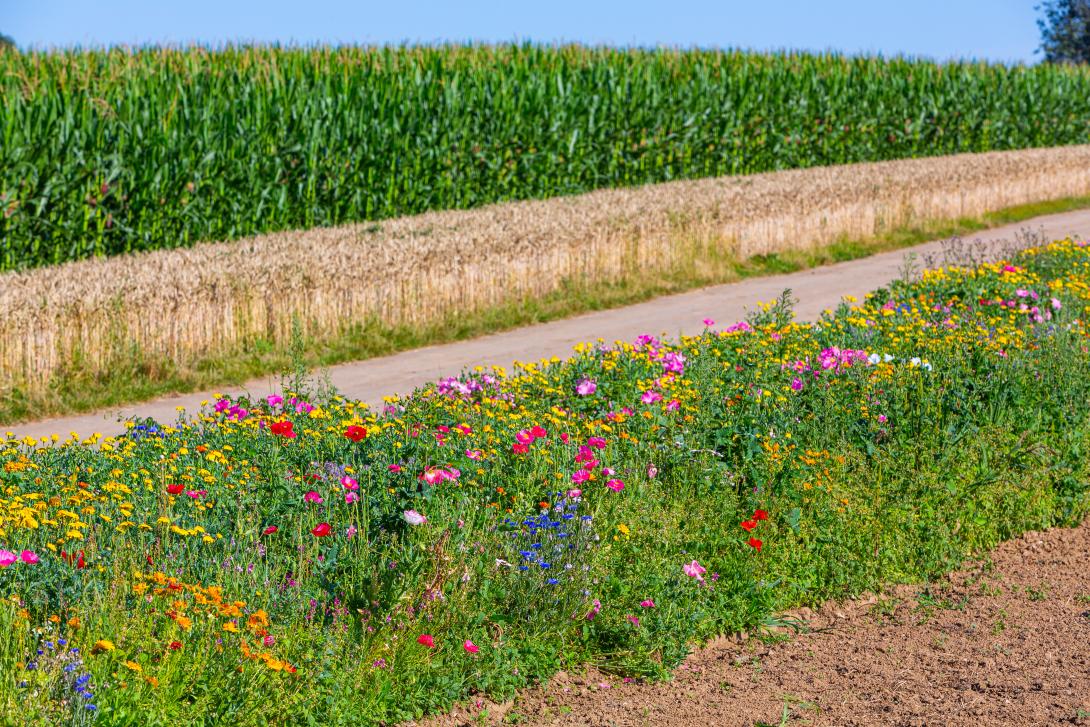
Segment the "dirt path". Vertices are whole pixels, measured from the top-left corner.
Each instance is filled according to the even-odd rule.
[[[808,631],[784,641],[768,635],[743,642],[723,639],[693,654],[681,665],[672,681],[649,684],[629,683],[597,673],[559,676],[543,688],[525,691],[512,704],[488,706],[485,718],[476,704],[434,721],[436,725],[504,722],[531,725],[1090,725],[1090,534],[1089,520],[1080,527],[1029,534],[1000,546],[989,559],[930,586],[897,587],[886,594],[795,614],[808,623]]]
[[[385,395],[408,393],[420,385],[476,365],[510,365],[514,360],[533,361],[554,356],[568,356],[574,344],[596,338],[631,340],[642,333],[693,334],[703,329],[702,320],[709,317],[725,324],[740,320],[757,301],[772,300],[788,287],[800,301],[795,311],[801,320],[811,319],[839,302],[844,295],[861,295],[898,277],[906,252],[924,253],[938,250],[940,243],[934,242],[901,251],[883,253],[862,259],[789,274],[757,278],[737,283],[710,287],[629,306],[518,329],[461,342],[413,350],[394,355],[326,368],[331,383],[344,395],[377,405]],[[124,430],[117,423],[119,417],[151,416],[161,421],[173,421],[180,406],[194,412],[211,391],[171,397],[97,413],[1,427],[0,433],[10,429],[20,435],[37,437],[74,431],[85,437],[93,432],[114,434]],[[1081,238],[1090,236],[1090,209],[1040,217],[977,234],[972,237],[990,243],[1011,239],[1021,229],[1041,230],[1049,239],[1071,235]],[[247,392],[260,397],[277,389],[278,379],[268,376],[239,388],[225,387],[225,393]]]

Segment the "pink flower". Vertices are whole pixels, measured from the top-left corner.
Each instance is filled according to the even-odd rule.
[[[39,556],[33,551],[29,550],[23,550],[20,554],[20,558],[24,563],[29,564],[36,564],[40,562]]]
[[[421,525],[427,523],[427,517],[412,509],[404,511],[403,516],[407,523],[414,526]]]
[[[658,469],[653,463],[648,466],[647,474],[648,478],[653,479],[658,475]]]
[[[418,643],[428,648],[434,648],[435,644],[434,637],[428,634],[421,634],[417,639],[417,643]]]
[[[680,407],[680,403],[678,399],[673,399],[666,405],[666,409],[671,412],[678,411]]]
[[[355,492],[346,492],[344,497],[346,504],[350,504],[359,500],[359,495]]]
[[[391,464],[387,466],[389,471],[393,473],[397,473],[401,472],[402,468],[399,464]]]
[[[568,490],[566,494],[568,498],[572,499],[576,499],[582,496],[582,489],[573,488],[573,489]]]
[[[590,611],[586,614],[586,620],[591,621],[597,616],[601,609],[601,604],[599,600],[595,599],[592,603],[592,607]]]
[[[649,390],[644,392],[641,396],[641,401],[645,404],[649,404],[661,401],[663,397],[661,393]]]
[[[1051,298],[1051,305],[1054,310],[1060,310],[1062,307],[1061,301],[1056,298]]]
[[[323,499],[318,492],[312,490],[307,492],[304,496],[304,500],[309,503],[320,504],[323,502]]]
[[[467,449],[465,452],[465,456],[471,460],[480,461],[483,457],[483,452],[478,449]]]
[[[638,628],[640,623],[639,618],[633,615],[628,615],[626,618],[632,625]]]
[[[653,600],[647,599],[640,602],[640,606],[644,608],[655,608],[655,604]]]
[[[697,560],[693,560],[692,562],[684,565],[683,568],[685,575],[696,579],[699,581],[703,582],[703,575],[707,570],[699,564]]]
[[[621,480],[617,479],[611,479],[606,483],[606,487],[616,492],[621,492],[624,488],[624,484]]]
[[[791,386],[792,391],[800,391],[804,386],[803,381],[797,377],[792,380]]]
[[[597,386],[596,382],[590,379],[585,378],[577,384],[576,391],[580,396],[587,396],[592,395],[596,392]]]
[[[0,549],[0,568],[6,568],[17,561],[18,557],[14,552],[6,550]]]
[[[601,437],[590,437],[587,441],[587,446],[594,449],[604,449],[606,445],[606,440]]]
[[[350,525],[346,530],[345,534],[347,538],[352,538],[356,533],[357,535],[358,530],[355,525]]]
[[[591,476],[587,470],[583,469],[579,469],[571,475],[572,482],[576,484],[581,484],[590,480]]]
[[[353,491],[358,490],[358,483],[355,479],[347,475],[341,478],[340,482],[345,489]]]
[[[889,420],[887,416],[883,414],[879,414],[877,418],[880,423],[885,423]]]
[[[281,396],[273,394],[266,397],[266,400],[269,407],[275,407],[280,405],[283,403],[283,399]]]
[[[468,639],[463,642],[463,647],[466,652],[472,654],[476,654],[479,652],[480,648]]]
[[[263,639],[263,644],[267,647],[272,647],[275,643],[275,638],[271,635],[266,635]]]
[[[709,318],[706,318],[702,321],[705,326],[709,327],[714,325],[715,321],[714,320]]]

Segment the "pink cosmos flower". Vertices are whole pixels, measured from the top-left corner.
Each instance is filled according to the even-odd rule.
[[[601,437],[590,437],[587,441],[587,446],[596,449],[604,449],[606,445],[606,440]]]
[[[530,445],[535,439],[529,429],[524,429],[516,433],[516,440],[519,444]]]
[[[693,560],[692,562],[684,565],[683,568],[685,575],[696,579],[699,581],[703,582],[703,575],[707,570],[699,564],[697,560]]]
[[[666,405],[666,409],[671,412],[678,411],[680,407],[680,403],[678,399],[673,399]]]
[[[655,604],[653,600],[647,599],[640,602],[640,606],[644,608],[655,608]]]
[[[572,482],[576,484],[581,484],[590,480],[591,476],[590,472],[584,469],[579,469],[571,475]]]
[[[17,561],[18,557],[14,552],[6,550],[0,549],[0,568],[6,568]]]
[[[407,523],[414,526],[422,525],[428,522],[427,518],[413,509],[404,511],[403,516]]]
[[[340,482],[345,489],[353,491],[358,490],[358,483],[355,479],[347,475],[341,478]]]
[[[466,652],[472,654],[476,654],[479,652],[480,648],[468,639],[463,642],[463,647]]]
[[[483,454],[482,450],[476,449],[467,449],[465,452],[465,456],[470,459],[477,461],[483,459]]]
[[[644,392],[641,396],[641,401],[645,404],[649,404],[661,401],[663,397],[661,393],[649,390]]]
[[[24,563],[29,564],[36,564],[40,562],[39,556],[33,551],[29,550],[23,550],[20,554],[20,558]]]
[[[218,399],[213,409],[218,413],[221,413],[229,409],[231,405],[227,399]]]
[[[714,325],[715,321],[714,320],[709,318],[706,318],[702,321],[705,326],[709,327]]]
[[[346,504],[350,504],[359,500],[359,495],[355,492],[350,492],[345,493],[344,497]]]
[[[580,489],[574,488],[567,491],[566,496],[570,499],[576,499],[582,497],[582,490]]]
[[[275,407],[281,405],[283,402],[283,398],[278,395],[273,394],[267,396],[266,400],[269,407]]]
[[[1054,310],[1060,310],[1062,307],[1061,301],[1058,299],[1053,297],[1051,300],[1051,305]]]
[[[588,396],[592,395],[596,392],[597,386],[596,381],[585,378],[579,382],[576,387],[576,392],[581,396]]]
[[[320,504],[323,502],[323,499],[318,492],[312,490],[307,492],[304,496],[304,500],[309,503]]]
[[[611,479],[606,483],[606,487],[616,492],[620,492],[625,488],[624,484],[621,480],[617,479]]]
[[[633,615],[629,615],[625,617],[632,625],[638,628],[640,624],[639,618]]]

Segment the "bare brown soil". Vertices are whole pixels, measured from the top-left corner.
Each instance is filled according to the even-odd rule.
[[[668,683],[630,683],[596,672],[559,675],[546,686],[521,693],[514,702],[501,705],[472,704],[435,722],[444,725],[497,722],[541,725],[1090,725],[1090,521],[1077,528],[1034,532],[999,546],[989,558],[930,586],[901,586],[881,595],[794,613],[808,624],[805,632],[793,637],[768,633],[741,640],[723,639],[691,654]]]

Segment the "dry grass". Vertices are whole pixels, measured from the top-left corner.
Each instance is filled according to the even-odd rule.
[[[431,213],[381,223],[273,234],[227,243],[82,262],[0,276],[0,387],[20,386],[25,391],[39,390],[73,362],[93,374],[139,352],[147,360],[170,360],[182,365],[259,341],[286,347],[295,320],[311,340],[340,334],[360,321],[421,324],[557,291],[567,282],[592,283],[673,271],[725,253],[738,257],[810,248],[844,238],[862,239],[914,223],[973,217],[1011,206],[1090,194],[1090,145],[827,167],[664,184],[555,199],[504,204],[474,210]]]

